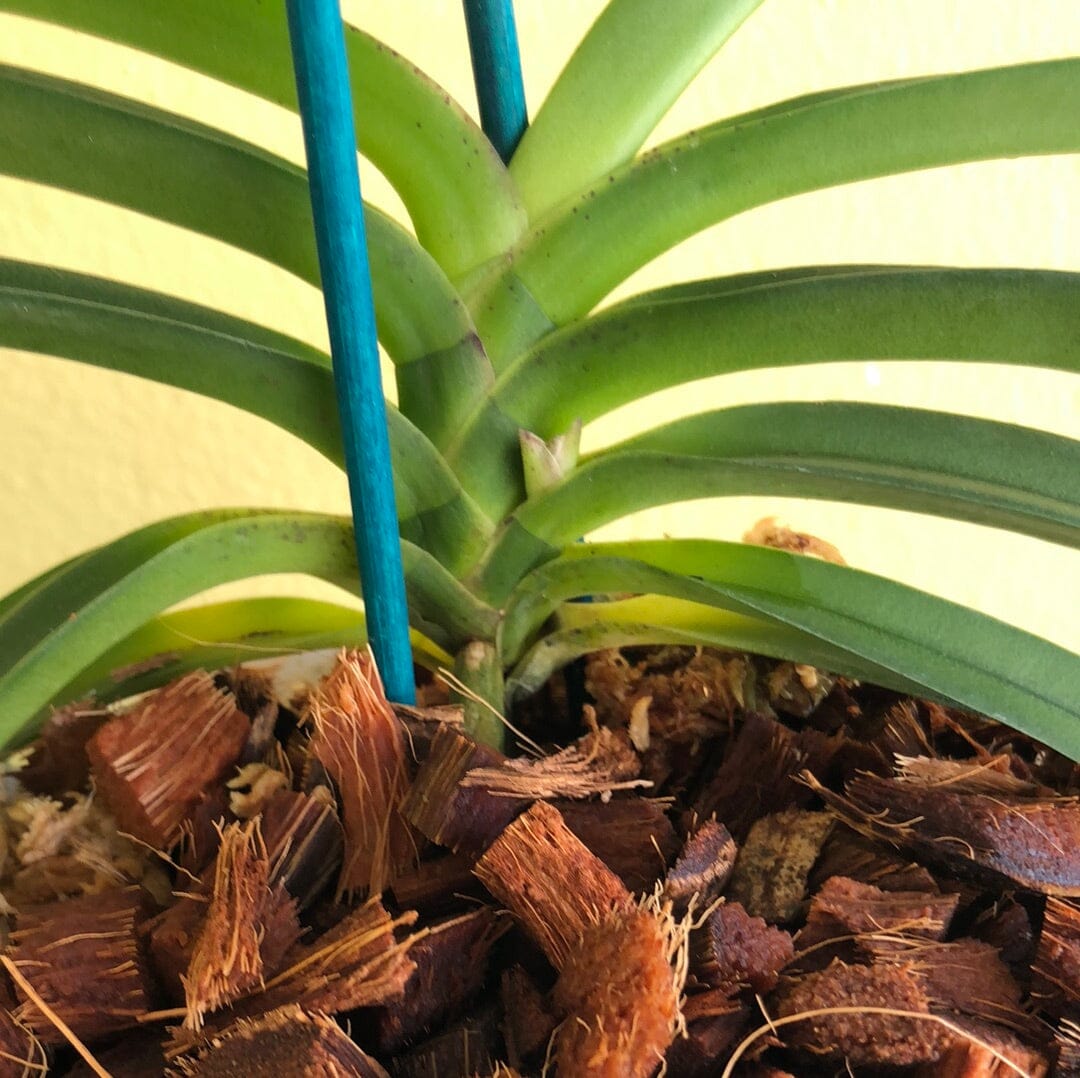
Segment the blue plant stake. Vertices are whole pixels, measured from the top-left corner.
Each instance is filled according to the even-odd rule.
[[[379,368],[374,310],[358,172],[355,133],[339,0],[287,0],[288,22],[308,166],[309,183],[354,522],[355,538],[370,639],[389,699],[413,704],[415,693],[404,582],[384,401]]]
[[[508,163],[528,124],[521,67],[512,0],[463,0],[471,58],[482,128],[504,162]]]

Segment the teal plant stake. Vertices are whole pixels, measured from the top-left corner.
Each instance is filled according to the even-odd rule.
[[[338,0],[287,0],[288,22],[307,159],[310,192],[353,515],[357,553],[370,638],[389,699],[413,704],[415,693],[404,582],[384,401],[379,368],[374,310],[359,181],[352,104]]]
[[[482,128],[504,162],[508,163],[528,124],[512,0],[463,0],[471,59]]]

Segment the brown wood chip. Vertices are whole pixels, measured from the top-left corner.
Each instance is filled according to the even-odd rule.
[[[949,942],[913,942],[902,951],[888,950],[878,954],[878,962],[914,968],[922,980],[931,1005],[935,1009],[950,1011],[1031,1034],[1036,1032],[1029,1016],[1021,1009],[1021,989],[993,946],[981,941],[966,938]]]
[[[685,908],[696,895],[696,909],[703,909],[722,892],[733,870],[737,854],[737,847],[726,827],[713,819],[701,825],[687,841],[665,879],[664,894],[680,908]]]
[[[309,1011],[333,1014],[363,1007],[376,1007],[400,998],[415,967],[407,953],[417,936],[411,936],[399,942],[395,937],[395,929],[414,925],[417,916],[411,911],[393,919],[379,900],[373,898],[350,910],[338,924],[309,944],[298,945],[287,955],[281,972],[268,983],[264,998],[257,1001],[261,1010],[295,1002]]]
[[[187,1011],[186,1026],[198,1030],[205,1014],[250,993],[277,971],[286,953],[301,935],[295,903],[282,884],[271,885],[269,860],[256,820],[245,824],[232,824],[224,830],[214,869],[212,890],[195,939],[188,969],[182,977]]]
[[[718,907],[710,916],[704,927],[695,934],[694,943],[695,960],[691,970],[698,979],[730,996],[747,987],[758,993],[767,993],[776,986],[780,972],[791,960],[794,954],[793,940],[788,933],[769,925],[760,918],[750,916],[738,902],[729,902]]]
[[[587,802],[555,802],[568,828],[619,877],[630,891],[639,892],[651,889],[679,847],[676,833],[661,804],[639,797]]]
[[[786,1027],[784,1040],[819,1055],[849,1059],[853,1065],[883,1065],[902,1066],[936,1061],[951,1044],[952,1037],[944,1027],[934,1022],[879,1012],[884,1009],[930,1015],[930,1003],[922,980],[911,966],[853,966],[836,961],[825,970],[805,976],[780,998],[779,1016],[786,1017],[836,1008],[845,1012],[818,1014]]]
[[[1043,1078],[1050,1072],[1049,1061],[1045,1053],[1025,1043],[1009,1031],[998,1026],[960,1017],[955,1023],[960,1031],[954,1038],[953,1043],[936,1062],[915,1069],[915,1078],[1015,1078],[1019,1075]],[[1061,1070],[1060,1064],[1055,1072],[1060,1078],[1068,1078],[1068,1073]]]
[[[824,941],[855,936],[874,941],[876,950],[903,949],[905,939],[940,940],[944,938],[958,906],[958,894],[941,895],[924,892],[884,891],[877,887],[836,875],[825,882],[812,899],[805,927],[799,933],[797,943],[800,953],[820,946]],[[861,940],[857,939],[853,942],[857,948]]]
[[[677,1029],[681,983],[672,964],[674,943],[671,926],[649,908],[620,909],[587,928],[565,963],[554,991],[555,1002],[568,1016],[556,1032],[555,1051],[557,1073],[584,1077],[618,1075],[627,1078],[650,1078],[672,1042]]]
[[[1042,1008],[1057,1017],[1080,1018],[1080,904],[1050,897],[1047,902],[1032,971],[1032,996]]]
[[[667,1073],[685,1078],[707,1078],[716,1074],[718,1063],[726,1058],[749,1029],[755,1012],[749,1005],[731,1000],[723,991],[714,990],[693,995],[686,999],[683,1009],[687,1027],[686,1036],[676,1037],[666,1053]]]
[[[638,663],[630,663],[618,650],[607,650],[591,654],[586,661],[586,689],[596,701],[597,712],[606,720],[625,727],[630,725],[635,708],[643,703],[650,738],[680,744],[692,744],[730,730],[735,714],[750,704],[746,694],[752,693],[756,675],[753,665],[746,656],[721,653],[714,650],[672,647],[656,649]]]
[[[48,1063],[47,1051],[38,1038],[23,1024],[17,1021],[7,1007],[0,1007],[0,1063],[3,1067],[2,1073],[18,1076],[46,1073],[40,1069]]]
[[[964,792],[954,778],[948,783],[927,783],[915,778],[885,778],[869,774],[855,777],[847,784],[845,797],[824,789],[811,776],[806,779],[835,813],[856,830],[910,849],[938,863],[965,862],[1009,879],[1026,888],[1048,895],[1080,896],[1080,798],[1068,797],[1052,798],[1026,797],[1011,793]]]
[[[415,968],[405,985],[403,998],[378,1009],[373,1022],[373,1048],[381,1056],[394,1054],[407,1044],[415,1043],[450,1018],[458,1016],[466,1005],[479,991],[486,980],[491,947],[510,924],[505,917],[497,918],[492,908],[484,907],[469,913],[434,925],[409,949],[409,958]]]
[[[11,957],[17,969],[46,1004],[85,1042],[107,1034],[135,1027],[139,1015],[146,1012],[153,992],[136,943],[136,922],[142,918],[147,896],[141,889],[132,886],[20,910],[18,930],[11,934]],[[44,1044],[63,1044],[63,1037],[45,1015],[17,989],[22,1001],[13,1013],[16,1020],[29,1028]]]
[[[729,897],[739,902],[752,914],[773,922],[786,923],[795,917],[806,897],[808,874],[833,826],[833,820],[828,814],[791,809],[767,816],[755,823],[739,853],[727,890]]]
[[[504,1015],[504,1033],[509,1061],[519,1068],[546,1046],[559,1020],[545,994],[526,970],[519,966],[513,966],[503,972],[500,983],[500,993]]]
[[[359,1048],[336,1023],[322,1015],[306,1013],[300,1006],[287,1006],[253,1020],[241,1020],[195,1054],[180,1058],[168,1073],[176,1078],[232,1078],[241,1074],[249,1078],[278,1078],[284,1074],[298,1078],[390,1078],[382,1066]]]
[[[494,1007],[486,1007],[473,1015],[453,1023],[438,1035],[396,1058],[394,1062],[394,1078],[432,1078],[436,1076],[459,1076],[471,1078],[476,1075],[506,1078],[506,1070],[499,1070],[498,1058],[502,1053],[502,1040],[499,1027],[499,1017]]]
[[[472,873],[474,859],[463,854],[447,853],[432,859],[422,861],[413,869],[400,875],[394,880],[391,890],[394,900],[400,908],[415,909],[427,915],[444,913],[454,908],[460,908],[463,900],[478,898],[482,892],[479,882]]]
[[[528,802],[524,799],[493,795],[482,787],[464,787],[461,782],[469,771],[481,767],[499,766],[506,757],[494,749],[476,742],[454,727],[442,725],[433,739],[428,753],[415,778],[403,805],[403,813],[421,833],[438,844],[473,857],[478,857]]]
[[[320,895],[337,873],[341,862],[343,847],[343,831],[330,795],[318,797],[292,790],[281,790],[274,794],[262,809],[260,824],[271,867],[271,879],[273,883],[281,882],[296,900],[300,909],[306,908]]]
[[[210,675],[199,670],[149,695],[130,712],[106,723],[88,742],[87,749],[97,790],[116,818],[119,829],[156,848],[167,849],[178,840],[182,825],[208,789],[217,785],[236,763],[249,735],[250,721],[238,708],[233,696],[216,688]]]
[[[557,809],[540,801],[504,830],[473,869],[486,888],[512,912],[529,935],[537,942],[554,967],[561,970],[586,931],[613,911],[630,909],[632,897],[618,878],[568,829]]]
[[[87,703],[73,703],[52,712],[43,723],[40,733],[31,746],[26,765],[19,771],[19,780],[25,787],[33,792],[53,797],[66,792],[79,792],[87,787],[90,765],[86,747],[88,741],[111,717],[110,712]]]
[[[927,869],[887,844],[859,834],[845,826],[838,826],[830,835],[811,874],[810,881],[812,889],[816,890],[833,876],[842,876],[873,885],[884,891],[920,891],[937,893],[941,890],[934,877]]]
[[[309,697],[305,718],[314,730],[308,750],[331,777],[338,791],[345,841],[344,858],[338,886],[339,895],[381,895],[395,875],[415,858],[416,843],[400,810],[408,785],[404,731],[387,701],[370,651],[342,650],[334,669]]]
[[[798,777],[804,769],[823,778],[844,740],[840,737],[829,737],[811,728],[796,733],[766,714],[750,714],[727,749],[723,762],[698,795],[693,807],[697,819],[715,818],[726,826],[737,842],[744,840],[752,825],[765,814],[809,804],[812,799]]]

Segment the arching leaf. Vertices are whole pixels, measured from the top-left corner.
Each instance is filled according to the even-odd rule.
[[[671,423],[588,457],[564,482],[524,502],[509,520],[480,573],[481,592],[499,604],[523,573],[578,537],[642,508],[711,496],[770,495],[854,502],[938,515],[1009,529],[1062,544],[1080,545],[1080,441],[1009,424],[909,408],[836,402],[751,405],[692,416]]]
[[[815,638],[815,646],[805,648],[796,637],[771,634],[757,624],[743,628],[780,657],[817,663],[864,677],[870,670],[877,681],[939,697],[1005,721],[1075,759],[1080,755],[1080,664],[1076,655],[988,616],[869,573],[771,549],[714,541],[664,541],[575,545],[521,583],[517,601],[527,603],[540,592],[550,599],[612,589],[641,587],[699,603],[711,592],[708,605]],[[665,630],[664,604],[632,599],[623,604],[568,604],[560,609],[567,633],[579,633],[560,644],[557,635],[538,645],[513,674],[516,686],[532,686],[557,653],[565,662],[578,642],[590,646],[601,637],[647,641],[650,625]],[[695,631],[685,608],[674,608],[667,629],[680,628],[690,639]]]
[[[422,241],[451,275],[460,275],[506,250],[518,238],[525,216],[505,168],[481,131],[446,93],[401,56],[363,32],[347,26],[345,36],[350,76],[357,102],[357,146],[387,176],[402,198]],[[0,10],[42,19],[152,53],[296,110],[296,95],[283,5],[254,0],[95,0],[91,3],[72,3],[67,0],[0,0]]]
[[[744,370],[847,360],[942,360],[988,362],[1080,372],[1080,274],[1028,270],[887,266],[824,266],[794,268],[677,285],[636,297],[547,338],[502,373],[491,396],[477,407],[446,454],[468,490],[493,517],[505,514],[524,494],[516,453],[518,428],[549,438],[579,418],[586,422],[648,393],[701,378]]]
[[[762,0],[668,0],[659,19],[653,0],[615,0],[607,5],[580,43],[526,130],[509,166],[531,218],[537,217],[631,159],[687,85]]]
[[[583,315],[639,267],[694,233],[749,209],[804,192],[907,171],[994,158],[1078,152],[1080,135],[1072,104],[1080,90],[1080,60],[1075,58],[848,88],[794,100],[702,128],[656,149],[541,222],[522,240],[505,272],[485,284],[473,303],[480,331],[498,371],[534,341],[538,324],[563,325]]]
[[[358,588],[351,523],[346,519],[321,515],[250,510],[220,510],[175,518],[151,525],[93,551],[64,572],[57,573],[16,604],[0,622],[0,741],[6,743],[23,735],[27,725],[53,697],[99,657],[161,611],[218,584],[270,573],[290,572],[311,575],[356,592]],[[401,544],[414,625],[451,650],[465,638],[493,633],[495,613],[479,603],[427,554],[408,543]]]

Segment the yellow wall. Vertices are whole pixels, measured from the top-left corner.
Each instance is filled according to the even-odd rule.
[[[128,378],[30,355],[6,354],[0,418],[4,526],[0,531],[0,593],[66,556],[159,517],[206,506],[262,505],[345,511],[345,482],[322,458],[269,426],[219,404]],[[879,261],[1080,269],[1080,157],[972,165],[856,185],[794,199],[726,222],[678,248],[635,276],[632,285],[801,263]],[[1080,3],[1068,0],[767,0],[663,123],[657,138],[780,98],[834,85],[1080,54]],[[761,515],[773,514],[836,541],[853,563],[984,608],[1080,651],[1080,556],[1036,541],[886,511],[774,500],[728,499],[650,512],[604,532],[736,536]],[[326,346],[317,292],[271,266],[171,227],[79,198],[0,178],[0,255],[42,261],[158,288],[257,320]],[[1080,379],[1044,371],[1022,375],[989,367],[939,367],[881,364],[735,376],[669,393],[596,424],[585,433],[588,448],[688,410],[764,398],[815,399],[834,397],[906,403],[1015,421],[1075,436],[1080,432]],[[13,17],[0,15],[0,61],[35,67],[134,96],[231,130],[297,160],[300,154],[298,121],[285,111],[136,53]],[[471,109],[472,95],[459,0],[345,0],[345,13],[407,54]],[[537,103],[600,4],[599,0],[517,0],[528,98]],[[385,186],[369,172],[364,180],[368,197],[389,206]]]

